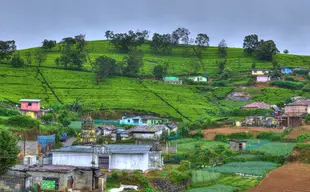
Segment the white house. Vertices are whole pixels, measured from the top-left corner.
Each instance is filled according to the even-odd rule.
[[[80,167],[93,167],[102,169],[113,170],[113,169],[120,170],[141,170],[144,172],[148,170],[159,169],[163,168],[163,163],[161,155],[161,150],[156,149],[151,145],[145,145],[123,144],[110,144],[112,145],[92,146],[71,146],[57,149],[52,152],[52,165],[64,165]]]
[[[141,126],[137,126],[128,130],[127,132],[132,135],[133,138],[140,139],[154,139],[155,137],[159,137],[164,133],[162,132],[167,131],[169,135],[170,133],[170,128],[165,125],[139,125]]]
[[[270,77],[268,76],[257,76],[256,78],[256,82],[269,82],[270,81]]]
[[[188,79],[190,79],[195,82],[207,82],[207,78],[202,76],[195,76],[191,77],[188,77]]]
[[[257,76],[265,76],[263,75],[270,73],[268,71],[260,70],[252,70],[252,75]]]

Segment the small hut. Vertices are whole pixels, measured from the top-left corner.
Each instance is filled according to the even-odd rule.
[[[247,141],[230,140],[229,140],[229,145],[231,150],[236,151],[238,151],[245,150],[247,142]]]

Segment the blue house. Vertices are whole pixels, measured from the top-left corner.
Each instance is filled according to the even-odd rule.
[[[131,117],[125,116],[124,115],[120,121],[120,124],[123,125],[158,125],[162,124],[166,122],[166,120],[158,117],[152,116],[133,116]]]
[[[292,69],[290,68],[281,68],[281,73],[284,74],[291,74],[292,73]]]

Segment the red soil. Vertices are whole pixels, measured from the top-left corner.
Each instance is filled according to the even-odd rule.
[[[292,129],[292,131],[284,138],[295,138],[299,135],[305,133],[310,133],[310,125],[306,125],[298,127]]]
[[[288,163],[277,169],[269,173],[262,181],[259,185],[254,188],[247,191],[248,192],[310,192],[310,164],[294,163]]]

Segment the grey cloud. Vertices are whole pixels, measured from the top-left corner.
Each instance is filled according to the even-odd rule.
[[[132,29],[146,29],[152,32],[168,33],[179,27],[184,27],[189,28],[193,35],[202,32],[206,33],[210,36],[210,40],[211,45],[217,45],[221,39],[225,39],[229,46],[237,47],[241,47],[244,36],[253,33],[257,33],[261,39],[273,39],[276,43],[280,50],[287,49],[292,53],[301,54],[306,54],[310,53],[310,47],[308,44],[308,35],[310,31],[310,22],[307,17],[308,10],[310,7],[310,2],[305,0],[262,0],[258,1],[250,0],[193,0],[189,1],[181,0],[116,0],[112,1],[106,0],[29,0],[2,0],[0,5],[0,21],[1,25],[0,34],[0,40],[15,39],[19,48],[24,48],[41,45],[40,44],[44,38],[59,40],[67,36],[72,36],[81,33],[86,33],[88,39],[92,40],[104,38],[104,32],[109,29],[118,32],[123,32]]]

